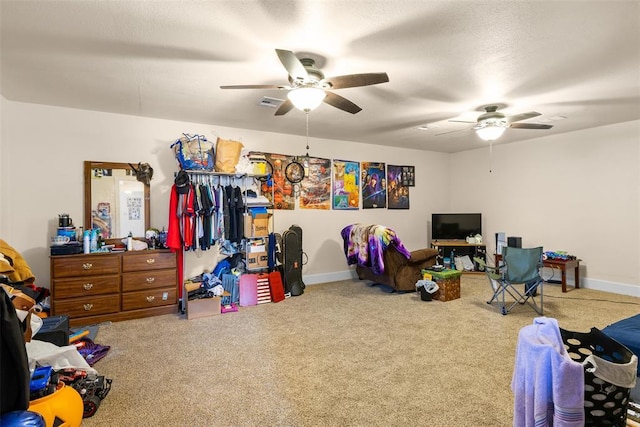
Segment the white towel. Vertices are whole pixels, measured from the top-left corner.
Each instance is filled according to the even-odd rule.
[[[584,370],[581,364],[572,360],[565,349],[556,319],[538,316],[532,324],[522,328],[519,333],[514,371],[511,387],[514,394],[514,427],[582,427],[585,421],[584,408]]]

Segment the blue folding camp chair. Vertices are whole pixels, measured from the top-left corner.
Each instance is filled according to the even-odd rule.
[[[544,281],[540,275],[540,270],[542,266],[543,247],[527,248],[503,247],[502,262],[497,267],[485,266],[485,270],[490,282],[494,294],[487,303],[492,304],[495,300],[500,304],[501,311],[504,316],[518,305],[529,304],[539,315],[543,315],[543,285]],[[513,300],[507,300],[507,294]]]

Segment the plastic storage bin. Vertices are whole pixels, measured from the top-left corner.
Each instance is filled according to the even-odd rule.
[[[33,339],[52,343],[60,347],[69,345],[69,321],[68,316],[65,315],[61,316],[52,316],[43,318],[43,324],[37,334],[33,336]]]

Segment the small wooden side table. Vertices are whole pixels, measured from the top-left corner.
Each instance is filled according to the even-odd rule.
[[[579,274],[579,259],[568,260],[552,259],[544,259],[543,262],[544,267],[557,268],[561,270],[561,278],[562,292],[567,292],[566,287],[566,275],[567,269],[574,268],[574,289],[580,289]]]
[[[574,289],[580,289],[579,274],[579,265],[580,259],[565,260],[557,259],[546,259],[542,261],[544,267],[552,268],[556,268],[561,270],[561,279],[562,291],[563,293],[567,292],[566,286],[567,286],[566,274],[567,270],[573,268],[574,270]],[[501,254],[495,254],[494,257],[496,264],[503,259]]]

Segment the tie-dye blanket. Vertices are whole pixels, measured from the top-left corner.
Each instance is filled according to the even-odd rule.
[[[356,264],[363,267],[371,268],[375,275],[379,275],[384,273],[384,259],[383,255],[388,246],[392,245],[404,256],[409,259],[411,255],[397,236],[394,230],[384,226],[378,225],[372,225],[352,224],[342,229],[341,234],[344,244],[344,250],[348,265]]]

